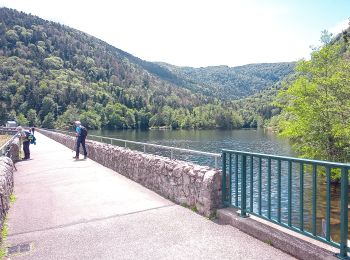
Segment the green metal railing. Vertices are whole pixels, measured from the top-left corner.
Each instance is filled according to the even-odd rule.
[[[246,217],[251,214],[292,230],[340,249],[338,257],[346,259],[348,250],[348,218],[349,174],[350,164],[346,164],[279,156],[228,150],[222,150],[222,157],[222,201],[224,206],[232,206],[238,208],[242,217]],[[340,185],[333,185],[335,181],[332,176],[338,175],[340,179]]]

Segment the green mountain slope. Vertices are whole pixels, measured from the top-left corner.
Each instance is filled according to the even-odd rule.
[[[191,108],[202,103],[210,102],[210,99],[199,94],[194,94],[186,89],[174,84],[177,77],[157,65],[139,59],[96,38],[68,27],[9,9],[0,8],[0,68],[1,76],[0,80],[2,116],[2,122],[6,117],[17,116],[20,112],[27,117],[28,110],[34,109],[40,122],[51,112],[55,120],[67,110],[70,105],[75,107],[76,111],[101,110],[95,107],[98,103],[104,107],[108,104],[120,104],[126,107],[112,109],[117,120],[119,114],[125,119],[127,109],[133,109],[132,114],[143,109],[145,113],[157,113],[163,106]],[[122,122],[123,127],[136,127],[137,119],[130,123]],[[101,118],[103,125],[113,121],[105,118]],[[111,111],[102,114],[110,114]],[[47,104],[43,104],[44,100]]]
[[[293,72],[295,64],[295,62],[287,62],[285,63],[273,63],[251,64],[237,67],[219,66],[204,67],[200,68],[182,67],[177,67],[169,64],[161,63],[159,64],[168,69],[179,77],[203,88],[206,94],[222,99],[230,100],[249,96],[269,87],[280,81],[286,76]]]
[[[255,93],[276,83],[291,71],[294,63],[266,64],[258,64],[232,68],[222,66],[197,69],[191,68],[183,68],[145,61],[78,30],[7,8],[0,8],[0,124],[9,119],[15,119],[22,124],[39,125],[46,127],[65,127],[78,118],[90,128],[109,128],[113,129],[130,128],[168,127],[177,128],[224,128],[241,127],[243,124],[241,115],[234,110],[227,110],[227,103],[231,98],[244,97]]]

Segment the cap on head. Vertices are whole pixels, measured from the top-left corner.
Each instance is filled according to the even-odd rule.
[[[81,126],[81,122],[79,121],[75,121],[75,125],[79,126],[80,124]]]

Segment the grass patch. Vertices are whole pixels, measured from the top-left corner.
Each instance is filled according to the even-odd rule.
[[[8,135],[0,135],[0,146],[4,145],[11,137]]]
[[[0,259],[4,259],[6,257],[7,251],[6,247],[5,246],[8,235],[8,219],[6,216],[3,223],[3,226],[1,232],[1,237],[0,254]],[[16,196],[13,194],[11,194],[9,200],[11,205],[12,204],[16,201]]]
[[[208,218],[209,220],[213,220],[217,219],[216,211],[212,213],[211,213]]]
[[[17,199],[15,195],[13,194],[11,194],[9,200],[10,198],[10,203],[14,203],[16,200]]]
[[[7,218],[5,218],[3,225],[3,227],[1,231],[1,240],[2,242],[0,248],[0,259],[4,259],[4,258],[6,255],[7,251],[4,245],[5,245],[5,241],[7,240],[8,234],[8,227]]]
[[[272,244],[273,244],[271,239],[267,239],[269,240],[265,240],[264,242],[269,245],[272,246]]]
[[[198,213],[198,208],[197,210],[196,206],[192,206],[191,209],[193,212]]]
[[[185,203],[181,203],[180,206],[187,208],[191,210],[196,213],[198,213],[198,210],[196,206],[194,205],[195,206],[191,206]]]
[[[190,207],[185,203],[184,203],[179,204],[183,207],[188,208]]]

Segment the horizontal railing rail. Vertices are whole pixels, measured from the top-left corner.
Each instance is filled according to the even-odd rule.
[[[0,146],[0,150],[1,156],[4,156],[11,157],[10,154],[10,150],[12,142],[14,141],[17,136],[15,133],[6,143]]]
[[[88,140],[94,140],[110,144],[114,146],[116,142],[123,143],[124,148],[130,148],[127,144],[132,144],[141,146],[143,148],[143,152],[148,152],[147,148],[153,147],[154,148],[158,148],[171,151],[170,152],[170,158],[174,160],[174,151],[175,151],[192,154],[202,155],[210,157],[214,159],[214,162],[215,168],[218,168],[218,161],[220,157],[221,159],[221,154],[217,153],[213,153],[194,150],[175,147],[161,145],[141,142],[127,140],[115,138],[101,136],[93,135],[89,134],[87,137]],[[72,136],[75,136],[75,134],[76,133],[57,129],[41,129],[41,130],[58,132],[64,134]],[[108,141],[104,142],[104,140]]]
[[[10,127],[0,127],[0,134],[3,135],[5,134],[12,135],[16,134],[17,132],[16,128]]]
[[[251,214],[292,230],[340,249],[338,256],[342,258],[347,258],[348,246],[348,218],[349,174],[350,164],[296,158],[229,150],[222,150],[222,202],[224,206],[232,206],[238,208],[242,217],[246,217]],[[336,175],[341,185],[332,185],[337,181],[332,177]]]

